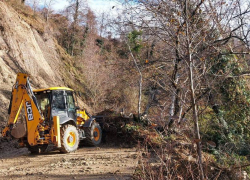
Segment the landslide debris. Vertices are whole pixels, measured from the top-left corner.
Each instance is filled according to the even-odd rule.
[[[10,140],[6,138],[0,138],[0,159],[3,159],[17,157],[28,153],[28,152],[27,148],[19,148],[17,140]]]

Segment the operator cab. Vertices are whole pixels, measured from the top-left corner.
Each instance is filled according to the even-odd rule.
[[[35,91],[33,91],[38,103],[39,108],[41,113],[44,117],[47,122],[52,122],[53,117],[55,116],[59,116],[60,121],[60,125],[72,119],[75,123],[77,118],[76,113],[76,108],[74,99],[73,94],[73,90],[69,88],[63,87],[53,87],[53,88],[33,90]]]

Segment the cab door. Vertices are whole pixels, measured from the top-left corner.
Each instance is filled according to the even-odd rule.
[[[66,91],[66,98],[67,104],[68,116],[74,120],[76,120],[76,111],[75,102],[73,96],[73,92],[71,91]]]

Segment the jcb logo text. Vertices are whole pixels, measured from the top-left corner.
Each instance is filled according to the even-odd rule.
[[[29,122],[30,121],[34,120],[33,119],[33,113],[32,108],[30,102],[27,101],[26,104],[26,109]]]

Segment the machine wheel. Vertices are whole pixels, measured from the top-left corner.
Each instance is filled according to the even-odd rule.
[[[31,153],[32,154],[37,154],[44,153],[46,151],[47,147],[47,145],[40,146],[36,145],[37,146],[32,146],[28,145],[27,147],[28,149]]]
[[[86,144],[90,145],[91,146],[96,146],[100,144],[101,143],[102,135],[102,130],[99,124],[95,122],[92,122],[94,123],[90,126],[92,127],[85,128],[85,134],[86,138],[85,140]]]
[[[79,145],[79,134],[75,126],[68,124],[66,125],[64,125],[61,129],[61,145],[60,152],[67,153],[73,152],[76,151]]]

